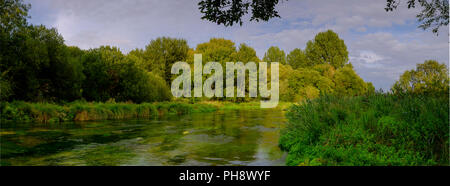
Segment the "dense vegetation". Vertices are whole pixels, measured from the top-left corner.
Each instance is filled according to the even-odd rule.
[[[101,120],[124,119],[133,119],[137,118],[146,119],[156,118],[165,114],[186,114],[196,112],[212,112],[217,110],[217,106],[209,104],[167,103],[144,103],[140,104],[120,103],[111,102],[103,103],[90,103],[78,101],[61,105],[46,103],[31,103],[20,101],[8,103],[3,103],[0,105],[2,112],[0,113],[2,122],[12,121],[19,122],[29,122],[48,123],[68,121],[90,121]]]
[[[288,152],[287,165],[449,165],[449,80],[447,67],[434,61],[427,61],[423,64],[418,64],[416,70],[406,71],[393,87],[393,93],[372,93],[360,96],[350,97],[325,96],[290,107],[287,116],[290,122],[280,137],[280,147]]]

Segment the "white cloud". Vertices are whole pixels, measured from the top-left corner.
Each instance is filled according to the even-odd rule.
[[[357,61],[361,61],[363,63],[368,64],[372,64],[378,61],[380,61],[384,59],[383,57],[377,54],[372,51],[368,51],[362,50],[364,51],[360,51],[359,56],[354,57],[350,56],[350,60],[352,61],[356,60]]]

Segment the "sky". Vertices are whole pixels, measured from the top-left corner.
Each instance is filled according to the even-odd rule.
[[[415,18],[420,9],[408,9],[402,3],[397,10],[389,13],[384,10],[387,0],[295,0],[283,1],[276,6],[281,18],[273,18],[267,22],[249,22],[249,16],[245,17],[242,26],[225,27],[201,19],[201,14],[198,9],[197,0],[58,0],[24,0],[32,5],[30,12],[30,23],[37,25],[43,25],[56,28],[64,38],[67,45],[77,46],[83,49],[95,48],[104,45],[118,46],[124,53],[136,48],[143,48],[153,39],[164,36],[186,39],[190,47],[194,48],[200,43],[208,42],[210,38],[215,37],[230,39],[237,44],[245,43],[254,48],[261,59],[269,46],[277,46],[287,53],[296,48],[304,49],[308,40],[312,40],[317,33],[331,29],[343,39],[349,52],[349,58],[357,73],[366,81],[372,82],[377,89],[389,90],[392,85],[404,71],[414,69],[417,64],[422,63],[426,60],[435,60],[448,65],[449,61],[449,27],[442,27],[437,35],[428,30],[417,28],[419,24]]]

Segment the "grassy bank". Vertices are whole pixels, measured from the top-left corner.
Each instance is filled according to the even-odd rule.
[[[122,103],[105,103],[83,102],[75,102],[64,104],[38,103],[34,103],[19,101],[15,102],[4,102],[0,103],[0,115],[1,121],[32,122],[48,123],[49,122],[80,121],[108,120],[119,119],[144,118],[154,118],[166,114],[176,114],[201,113],[213,112],[217,110],[255,109],[260,109],[260,102],[239,103],[223,102],[203,102],[192,104],[180,102],[143,103],[142,104]],[[291,103],[280,103],[279,108],[287,108]]]
[[[380,94],[375,95],[346,98],[341,98],[326,96],[299,105],[295,105],[290,108],[287,114],[289,122],[286,128],[282,132],[279,143],[281,148],[288,152],[287,165],[449,165],[449,100],[446,95],[440,98],[414,95],[399,96]]]
[[[212,112],[218,109],[216,106],[208,104],[199,104],[177,103],[168,102],[156,103],[131,104],[129,103],[99,103],[75,102],[61,105],[46,103],[32,103],[19,101],[10,103],[6,102],[1,103],[1,121],[7,121],[30,122],[40,122],[44,123],[49,122],[78,121],[108,120],[115,119],[146,118],[154,118],[166,114],[184,114],[196,112]]]

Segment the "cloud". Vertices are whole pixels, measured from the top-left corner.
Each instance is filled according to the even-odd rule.
[[[350,58],[355,65],[357,71],[364,79],[374,81],[378,78],[382,78],[386,80],[376,84],[378,88],[388,89],[398,78],[400,74],[407,70],[414,69],[417,63],[422,63],[426,60],[436,60],[442,63],[448,64],[449,59],[448,56],[449,47],[447,41],[443,39],[449,34],[443,36],[442,34],[438,37],[430,33],[417,30],[410,33],[411,36],[394,35],[390,33],[383,32],[379,32],[365,35],[361,37],[356,41],[349,44],[351,48],[351,54],[358,54]]]
[[[359,61],[363,63],[364,64],[373,64],[378,61],[380,61],[384,59],[385,58],[377,54],[372,51],[370,51],[362,50],[361,52],[360,50],[359,56],[354,57],[350,56],[350,60],[353,61]]]

